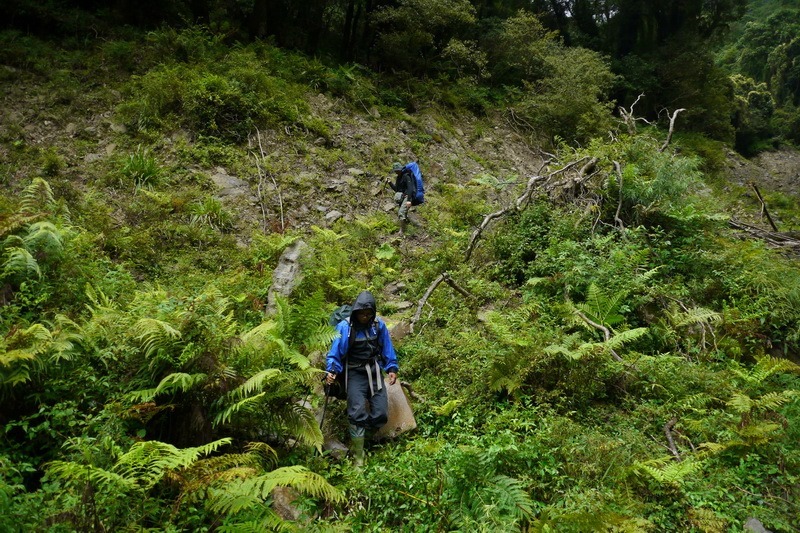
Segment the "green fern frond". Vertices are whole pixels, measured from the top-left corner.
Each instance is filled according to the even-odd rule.
[[[120,474],[90,465],[66,461],[53,461],[46,465],[47,473],[62,481],[69,487],[81,489],[89,482],[96,490],[112,493],[127,492],[137,490],[136,480],[128,478]]]
[[[28,277],[35,274],[37,278],[41,278],[42,274],[38,263],[27,249],[20,247],[12,247],[7,250],[7,258],[3,265],[2,278],[8,278],[14,276]]]
[[[149,318],[144,318],[137,321],[133,326],[130,333],[133,337],[142,342],[142,348],[148,358],[161,348],[165,349],[171,347],[176,339],[181,338],[181,332],[165,321]]]
[[[48,221],[39,221],[28,226],[27,234],[22,238],[26,248],[30,250],[45,250],[49,253],[59,253],[63,248],[63,238],[59,229],[52,223]]]
[[[27,186],[21,194],[21,200],[19,208],[20,212],[25,215],[31,216],[46,210],[55,203],[53,192],[48,182],[41,178],[36,177],[32,180],[31,184]]]
[[[205,445],[192,448],[179,449],[170,444],[157,441],[147,441],[134,443],[128,452],[121,456],[114,467],[113,471],[126,479],[133,480],[142,490],[147,490],[155,485],[166,475],[170,472],[184,468],[197,461],[199,457],[216,452],[219,448],[230,443],[232,438],[223,438]]]
[[[783,391],[775,391],[764,394],[755,401],[755,408],[762,411],[771,410],[776,410],[792,401],[800,395],[800,391],[792,390],[785,390]]]
[[[572,361],[576,361],[582,358],[584,354],[580,350],[576,351],[571,350],[561,345],[551,345],[544,348],[544,352],[550,355],[562,355],[568,360]]]
[[[765,421],[759,421],[761,422],[746,425],[741,428],[737,428],[736,433],[745,440],[746,444],[751,445],[757,445],[769,442],[782,428],[781,424]]]
[[[690,458],[679,462],[670,457],[644,462],[636,462],[634,466],[634,471],[646,474],[661,484],[680,485],[687,477],[692,475],[703,468],[702,462],[698,462]]]
[[[440,416],[449,416],[463,403],[463,399],[455,399],[447,402],[441,406],[433,406],[432,411],[436,414]]]
[[[135,401],[145,402],[151,401],[160,394],[176,391],[180,391],[185,392],[204,382],[208,376],[203,373],[190,374],[186,373],[172,373],[162,379],[157,387],[133,392],[129,394],[129,398]]]
[[[273,489],[279,486],[291,487],[300,492],[316,498],[323,498],[329,501],[336,502],[344,500],[341,492],[330,484],[321,476],[301,466],[290,466],[277,469],[260,476],[234,480],[214,490],[211,494],[208,508],[213,512],[224,514],[234,514],[243,510],[263,505],[264,501],[268,499]]]
[[[635,328],[618,333],[614,335],[606,342],[604,344],[607,348],[614,349],[619,349],[625,344],[638,339],[648,333],[649,328],[644,327],[642,328]]]
[[[745,394],[737,392],[732,395],[732,398],[725,404],[735,412],[740,414],[749,413],[754,405],[753,400]]]
[[[515,317],[513,312],[508,315],[493,311],[486,314],[486,326],[495,337],[502,343],[507,346],[527,347],[531,345],[531,340],[525,335],[519,333],[523,331],[518,327],[519,323],[518,315]]]
[[[270,383],[273,379],[282,374],[282,372],[278,369],[266,369],[257,373],[251,377],[244,383],[232,391],[231,395],[235,397],[244,398],[256,391],[262,391],[266,384]]]
[[[591,283],[587,289],[587,293],[586,302],[575,304],[575,307],[579,309],[593,321],[606,326],[612,326],[622,322],[624,318],[619,314],[619,310],[624,299],[627,295],[627,291],[620,291],[613,295],[609,296],[602,291],[596,284]]]
[[[40,217],[40,215],[25,215],[21,213],[15,213],[7,218],[0,219],[0,238],[8,236],[4,245],[8,246],[10,243],[8,239],[15,236],[11,235]],[[21,238],[18,239],[21,245]]]
[[[680,311],[673,314],[668,314],[671,324],[676,328],[697,324],[716,322],[721,320],[722,316],[720,313],[700,307],[689,308],[687,311]]]
[[[214,427],[215,427],[221,424],[226,424],[230,422],[234,414],[239,412],[252,410],[266,394],[264,391],[260,393],[243,399],[228,406],[215,416],[212,423]]]
[[[333,243],[346,237],[348,234],[341,234],[337,233],[332,230],[323,228],[313,225],[311,229],[324,243]]]
[[[215,530],[221,533],[262,533],[266,531],[275,531],[279,532],[286,531],[296,531],[296,527],[292,524],[288,524],[273,511],[266,507],[259,512],[262,515],[260,519],[231,523],[221,526]]]
[[[534,502],[524,489],[522,484],[519,480],[503,475],[498,475],[490,480],[491,490],[494,497],[492,503],[501,509],[508,511],[514,519],[519,520],[532,518],[534,514]]]
[[[281,427],[286,433],[292,435],[305,445],[320,449],[324,441],[324,437],[313,412],[305,406],[298,403],[292,403],[288,408],[282,411],[278,420]]]
[[[757,362],[751,372],[751,379],[757,383],[763,383],[769,377],[776,374],[790,372],[800,374],[800,366],[787,359],[778,358],[767,356],[757,357]]]

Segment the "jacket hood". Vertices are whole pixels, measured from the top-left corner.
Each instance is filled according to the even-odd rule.
[[[371,292],[367,291],[362,291],[357,297],[354,302],[352,306],[352,312],[354,313],[359,310],[368,309],[372,311],[372,320],[374,320],[377,313],[376,308],[376,302],[374,297]]]

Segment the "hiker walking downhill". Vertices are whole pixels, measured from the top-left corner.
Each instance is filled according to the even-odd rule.
[[[339,374],[344,373],[347,396],[347,410],[352,451],[355,465],[362,466],[364,459],[364,443],[366,430],[376,430],[385,425],[388,419],[388,398],[382,371],[386,371],[389,385],[395,384],[399,367],[388,329],[382,319],[377,317],[375,297],[368,291],[362,291],[353,304],[351,317],[339,322],[336,327],[339,337],[334,340],[326,359],[326,384],[331,385]]]
[[[391,178],[387,178],[387,182],[394,192],[394,201],[398,206],[398,216],[400,223],[400,232],[404,234],[409,220],[408,216],[408,212],[412,204],[412,200],[416,194],[416,181],[413,172],[407,167],[398,162],[394,162],[392,168],[395,173],[395,182],[392,183]]]

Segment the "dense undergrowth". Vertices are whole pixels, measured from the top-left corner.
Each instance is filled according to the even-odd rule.
[[[725,225],[718,147],[686,135],[662,151],[663,132],[616,127],[601,98],[586,98],[583,109],[563,109],[557,87],[578,82],[555,76],[533,100],[428,81],[414,87],[346,66],[331,67],[262,43],[230,47],[202,30],[165,30],[87,48],[60,48],[7,33],[2,83],[17,94],[31,90],[42,107],[8,119],[2,137],[0,376],[0,527],[11,531],[248,530],[589,531],[737,530],[751,516],[773,531],[797,531],[800,513],[800,367],[800,279],[797,262],[753,241],[735,239]],[[355,164],[378,176],[397,152],[429,159],[442,133],[459,129],[451,117],[476,111],[489,131],[497,101],[524,109],[552,106],[525,135],[536,139],[550,121],[583,134],[583,148],[558,145],[547,169],[555,170],[575,161],[596,157],[594,178],[573,196],[537,194],[527,204],[489,227],[469,260],[463,259],[474,227],[521,192],[525,180],[494,177],[503,164],[476,152],[462,154],[487,172],[471,180],[463,159],[447,161],[407,240],[395,241],[393,216],[364,204],[353,219],[281,230],[274,200],[268,217],[250,216],[210,194],[207,170],[220,165],[260,186],[262,177],[282,177],[285,188],[312,196],[315,186],[277,152],[285,152],[322,174]],[[404,281],[403,296],[416,301],[444,270],[472,295],[468,299],[443,286],[432,293],[416,333],[399,344],[401,375],[425,401],[414,402],[418,431],[372,447],[364,471],[319,452],[323,439],[317,421],[301,400],[320,406],[314,361],[333,339],[327,313],[366,286],[379,294],[393,281]],[[405,147],[380,139],[359,153],[337,137],[347,125],[313,105],[319,93],[365,121],[405,122]],[[268,317],[263,311],[279,254],[300,238],[312,248],[301,286]],[[94,114],[107,112],[115,149],[97,159],[98,140],[85,128],[65,137],[41,135],[25,123],[86,121],[87,128],[109,127]],[[299,521],[284,521],[269,505],[284,486],[293,487]],[[255,130],[272,137],[274,152],[253,163]],[[425,130],[415,112],[423,107],[439,114],[439,130]],[[797,220],[797,204],[789,200],[774,207],[783,220]],[[410,317],[389,303],[384,310],[392,324]],[[330,406],[329,416],[342,418],[341,406]],[[615,135],[593,136],[611,126]]]

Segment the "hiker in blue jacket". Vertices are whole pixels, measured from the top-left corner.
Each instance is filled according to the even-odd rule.
[[[408,212],[412,204],[412,200],[416,193],[416,181],[413,173],[409,168],[405,167],[400,162],[394,162],[392,168],[396,175],[394,184],[389,177],[386,181],[395,192],[394,201],[398,206],[398,215],[400,223],[400,232],[404,233],[409,220],[408,216]]]
[[[377,317],[375,297],[368,291],[362,291],[353,304],[351,318],[340,321],[336,327],[339,336],[333,342],[326,359],[327,383],[332,384],[338,374],[344,372],[347,395],[347,413],[350,426],[351,446],[356,466],[363,466],[365,433],[367,429],[378,429],[388,421],[388,398],[383,376],[380,370],[386,371],[389,385],[395,384],[399,367],[388,329],[382,319]]]

